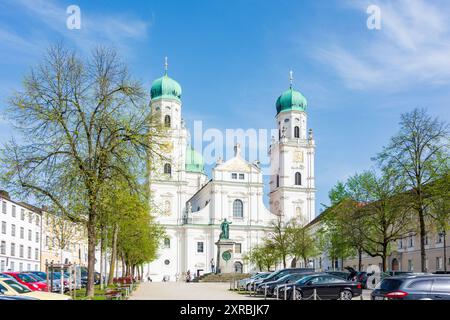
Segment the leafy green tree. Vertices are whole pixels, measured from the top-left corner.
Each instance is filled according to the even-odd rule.
[[[270,225],[271,231],[267,233],[267,246],[271,248],[274,251],[275,255],[279,256],[284,268],[286,268],[287,262],[287,258],[289,254],[289,235],[287,232],[287,227],[289,222],[283,222],[281,215],[275,220],[271,221]]]
[[[305,267],[307,264],[309,259],[317,254],[318,250],[315,240],[311,233],[306,224],[301,217],[297,217],[290,222],[287,228],[286,232],[288,236],[289,242],[289,247],[288,251],[290,255],[294,257],[296,261],[300,258],[303,260]]]
[[[426,271],[426,261],[425,240],[427,231],[426,228],[426,222],[429,210],[427,210],[429,203],[426,199],[431,196],[426,193],[426,185],[435,181],[442,175],[442,170],[445,163],[441,162],[442,158],[448,158],[448,149],[449,125],[428,115],[424,109],[415,109],[411,112],[401,115],[400,130],[398,134],[391,138],[390,142],[375,158],[381,166],[393,170],[402,175],[407,183],[407,187],[412,190],[414,209],[417,214],[420,238],[421,260],[421,268],[422,272]]]
[[[13,140],[5,145],[1,155],[2,168],[1,173],[2,181],[6,188],[23,197],[32,196],[43,204],[51,203],[58,208],[60,214],[86,225],[88,236],[88,280],[86,292],[90,298],[94,293],[94,277],[95,249],[98,237],[98,226],[100,194],[103,187],[112,182],[119,176],[130,182],[134,181],[129,176],[130,171],[125,169],[133,159],[141,159],[137,163],[146,164],[149,158],[158,150],[157,145],[163,133],[149,115],[148,96],[141,84],[131,78],[126,67],[120,60],[115,51],[104,48],[97,48],[89,58],[82,59],[74,52],[65,48],[61,44],[50,48],[40,65],[32,69],[29,75],[25,77],[22,90],[16,92],[10,100],[7,115],[21,134],[25,137],[23,144],[19,144]],[[144,167],[140,172],[147,172]]]

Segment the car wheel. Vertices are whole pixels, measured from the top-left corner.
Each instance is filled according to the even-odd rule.
[[[302,291],[301,291],[297,289],[295,291],[295,300],[303,300],[303,295]],[[293,301],[294,299],[294,297],[290,297],[292,298]]]
[[[340,300],[352,300],[352,298],[353,296],[351,291],[349,290],[344,290],[340,292]]]

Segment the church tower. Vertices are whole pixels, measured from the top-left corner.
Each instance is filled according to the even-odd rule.
[[[186,183],[186,174],[185,169],[187,140],[188,132],[184,125],[181,114],[182,105],[181,98],[182,89],[179,83],[169,77],[167,72],[168,66],[166,56],[165,65],[165,72],[163,76],[153,81],[151,88],[151,110],[154,121],[158,121],[164,126],[167,131],[166,135],[160,142],[165,143],[165,149],[159,152],[164,155],[164,159],[156,158],[150,160],[150,185],[153,203],[152,207],[157,209],[157,214],[159,222],[163,224],[174,225],[181,224],[182,220],[182,214],[185,209],[185,197],[182,191],[183,187]]]
[[[269,205],[272,213],[282,216],[285,223],[292,218],[301,216],[304,224],[310,222],[315,216],[315,181],[314,170],[315,144],[311,129],[307,130],[307,100],[300,92],[293,89],[292,83],[293,77],[290,71],[290,88],[280,95],[276,102],[276,120],[278,131],[278,139],[273,139],[269,152],[271,160],[270,198]]]

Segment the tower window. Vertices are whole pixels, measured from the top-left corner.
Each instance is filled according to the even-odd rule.
[[[296,138],[300,138],[300,131],[298,126],[295,126],[294,129],[294,137]]]
[[[170,249],[170,238],[164,238],[164,248],[168,249],[169,247]]]
[[[167,163],[164,165],[164,173],[167,174],[171,175],[171,165]]]
[[[301,174],[300,172],[296,172],[295,175],[295,185],[301,185],[302,183],[301,178]]]
[[[243,218],[243,203],[241,200],[237,199],[233,201],[233,217],[236,218]]]
[[[278,174],[276,177],[276,187],[279,187],[280,183],[280,178]]]
[[[168,115],[166,115],[164,121],[165,127],[167,127],[167,128],[171,127],[171,117]]]

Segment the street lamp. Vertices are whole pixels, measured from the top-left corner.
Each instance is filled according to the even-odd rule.
[[[446,248],[446,231],[444,230],[438,233],[439,237],[443,237],[443,248],[444,252],[443,256],[444,272],[447,272],[447,265]]]

